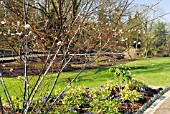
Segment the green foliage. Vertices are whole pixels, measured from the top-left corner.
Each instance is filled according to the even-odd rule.
[[[115,67],[111,67],[108,71],[108,72],[113,74],[113,78],[116,82],[118,85],[125,84],[129,83],[130,80],[132,80],[130,69],[128,67],[120,68],[116,67],[115,69]]]
[[[69,111],[70,112],[75,112],[75,110],[73,110],[73,108],[74,106],[74,109],[78,109],[79,107],[80,106],[84,103],[88,102],[88,99],[86,99],[86,91],[85,87],[81,86],[76,86],[72,88],[69,89],[71,90],[66,91],[66,92],[63,99],[62,100],[62,112],[66,112],[65,113]]]
[[[90,111],[94,113],[115,113],[113,114],[119,113],[119,109],[117,108],[119,108],[121,104],[122,103],[117,100],[114,100],[110,97],[108,96],[111,94],[111,90],[110,92],[107,88],[94,88],[90,93],[90,95],[92,99],[92,100],[90,103],[91,108],[90,106],[89,110]]]
[[[127,100],[133,103],[135,102],[133,101],[138,101],[140,97],[141,98],[142,98],[142,94],[141,96],[140,93],[135,90],[130,90],[128,86],[124,86],[126,87],[122,90],[120,92],[121,97],[123,101],[126,101]]]
[[[122,84],[124,85],[128,85],[130,89],[137,90],[141,90],[139,89],[144,88],[147,86],[141,81],[137,80],[133,78],[132,79],[132,74],[130,70],[132,68],[130,68],[126,66],[121,66],[121,68],[117,67],[112,67],[107,71],[110,73],[112,73],[115,82],[111,81],[107,83],[110,83],[106,85],[113,85],[111,86],[115,85],[122,86]]]
[[[154,32],[156,40],[155,45],[157,48],[161,46],[165,46],[166,40],[166,36],[167,38],[168,32],[166,27],[166,23],[162,22],[159,22],[155,25]]]
[[[11,96],[11,99],[14,105],[14,109],[16,112],[20,110],[22,107],[22,98],[20,97],[15,96]],[[1,100],[2,100],[2,104],[8,104],[8,103],[7,99],[4,97],[2,97]],[[6,105],[8,106],[10,105]],[[5,106],[5,108],[6,108],[6,107]]]
[[[106,88],[102,87],[97,87],[92,89],[86,88],[86,89],[82,86],[77,86],[72,88],[64,94],[64,98],[61,100],[62,102],[61,108],[60,108],[56,110],[57,112],[68,113],[75,113],[81,111],[97,113],[119,113],[119,109],[118,109],[121,104],[121,102],[117,100],[112,100],[112,98],[108,96],[111,94],[111,91]],[[81,110],[80,108],[81,106]]]
[[[141,88],[145,87],[143,83],[139,82],[139,84],[137,80],[132,79],[132,77],[128,67],[121,68],[115,68],[111,67],[108,71],[113,74],[113,80],[110,80],[103,86],[98,87],[90,89],[91,88],[86,88],[82,86],[76,86],[71,88],[67,91],[65,92],[64,97],[65,98],[61,99],[62,105],[58,108],[57,112],[68,113],[72,113],[81,112],[86,113],[84,112],[103,113],[120,113],[120,112],[119,108],[127,101],[131,104],[132,104],[140,98],[142,98],[142,96],[137,90],[141,89]]]
[[[109,90],[116,89],[117,85],[118,86],[116,82],[112,80],[110,80],[106,82],[105,87],[105,88]]]
[[[22,108],[22,99],[20,97],[12,96],[11,97],[11,98],[13,102],[14,105],[15,103],[14,108],[16,110],[18,110]]]
[[[98,99],[96,99],[96,100],[91,102],[90,105],[91,106],[94,108],[91,108],[88,110],[94,113],[112,113],[116,114],[120,113],[118,108],[120,108],[118,107],[122,104],[118,101],[116,100],[107,99],[107,100],[102,101]]]
[[[130,81],[128,85],[129,88],[133,90],[140,90],[147,87],[143,82],[135,79],[134,79]]]

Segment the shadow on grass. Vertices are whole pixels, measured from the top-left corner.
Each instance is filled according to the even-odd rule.
[[[158,64],[153,64],[147,65],[143,66],[145,65],[141,66],[133,66],[128,68],[131,68],[131,72],[132,71],[140,73],[153,73],[164,72],[164,71],[169,69],[170,71],[170,63],[162,63]]]
[[[95,68],[94,70],[94,74],[96,74],[104,71],[107,72],[107,71],[110,67],[108,65],[107,67],[103,67]]]

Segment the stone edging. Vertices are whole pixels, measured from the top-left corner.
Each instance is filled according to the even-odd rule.
[[[170,86],[166,88],[157,94],[146,103],[134,114],[141,114],[148,108],[158,99],[165,93],[169,91],[170,90]]]

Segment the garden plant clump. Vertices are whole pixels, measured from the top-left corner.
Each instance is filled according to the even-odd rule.
[[[135,112],[155,94],[156,94],[160,91],[158,90],[154,90],[148,87],[143,83],[133,78],[132,77],[130,70],[126,67],[122,68],[115,67],[111,67],[108,71],[110,74],[111,72],[113,76],[113,80],[111,80],[107,81],[104,85],[98,87],[92,88],[87,88],[83,86],[77,86],[69,87],[69,91],[68,89],[64,94],[59,95],[59,99],[57,101],[55,96],[50,98],[44,97],[45,98],[34,99],[30,108],[33,111],[30,113],[33,113],[34,109],[41,109],[40,112],[43,113],[47,111],[53,113],[133,113]],[[16,100],[14,104],[17,111],[20,112],[21,108],[21,100],[18,98],[11,97]],[[57,96],[60,91],[58,91],[60,90],[56,91]],[[7,109],[9,107],[3,107]],[[48,105],[50,104],[55,104],[53,105]],[[45,108],[40,108],[43,107]]]

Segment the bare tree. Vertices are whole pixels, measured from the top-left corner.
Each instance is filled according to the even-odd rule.
[[[40,0],[42,1],[34,0],[1,0],[1,10],[4,11],[4,15],[1,15],[2,18],[0,27],[1,31],[1,36],[3,36],[3,48],[9,48],[14,51],[14,53],[20,57],[18,61],[21,66],[21,73],[24,77],[23,81],[22,94],[22,106],[21,113],[40,113],[43,108],[45,104],[49,104],[49,108],[45,111],[48,112],[52,108],[55,103],[68,88],[80,75],[88,65],[92,63],[98,58],[100,54],[108,50],[111,52],[117,51],[117,52],[126,50],[124,42],[122,40],[128,31],[139,25],[143,24],[143,21],[138,23],[133,24],[129,28],[125,29],[125,27],[131,20],[128,16],[133,15],[131,9],[133,9],[133,0],[63,0]],[[61,94],[55,96],[55,99],[52,103],[47,100],[40,106],[32,103],[35,97],[37,96],[40,98],[46,94],[49,99],[56,88],[57,83],[60,76],[64,69],[69,66],[71,62],[77,55],[82,49],[84,56],[82,68],[80,70],[77,74],[67,85],[60,93]],[[1,84],[3,87],[6,96],[10,105],[12,113],[15,113],[10,95],[3,79],[5,77],[1,76]],[[51,81],[46,83],[44,78],[48,77],[47,73],[52,72],[56,77]],[[37,78],[34,84],[30,83],[29,75],[34,75],[37,74]],[[95,56],[92,60],[88,59],[87,55],[90,55],[90,51],[96,51]],[[48,91],[42,91],[40,90],[46,87],[50,90]],[[134,15],[134,20],[140,16],[138,15],[135,17]],[[36,107],[31,110],[32,106]],[[52,83],[52,86],[48,86]],[[133,31],[136,33],[137,31]]]

